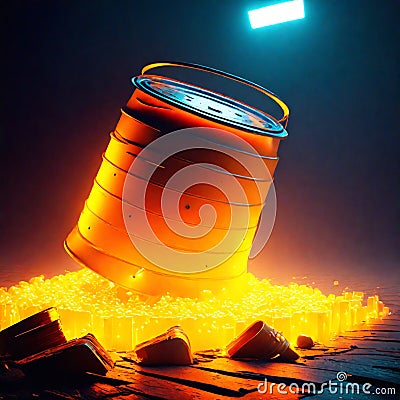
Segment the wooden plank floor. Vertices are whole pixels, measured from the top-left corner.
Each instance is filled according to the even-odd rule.
[[[287,385],[285,390],[289,392],[288,385],[301,388],[304,383],[308,389],[310,383],[315,385],[316,390],[321,391],[322,384],[331,380],[339,384],[336,376],[338,372],[345,372],[347,376],[346,382],[362,384],[371,383],[371,392],[378,388],[393,388],[400,394],[400,320],[393,317],[383,321],[377,321],[372,330],[362,329],[348,333],[336,340],[332,348],[318,348],[303,352],[301,360],[292,364],[278,362],[234,361],[207,353],[199,356],[196,364],[190,367],[181,367],[145,368],[124,360],[119,360],[115,369],[105,377],[99,377],[92,375],[72,380],[66,379],[50,382],[32,382],[14,375],[12,381],[11,372],[0,374],[0,399],[36,398],[75,399],[113,398],[128,399],[211,399],[242,398],[246,399],[267,398],[293,398],[308,397],[307,393],[283,394],[278,391],[278,384]],[[259,393],[257,389],[259,385],[267,394]],[[331,398],[329,393],[325,392],[322,398]],[[382,398],[395,398],[397,397],[383,394]],[[367,398],[362,393],[355,398]]]
[[[189,367],[170,367],[146,368],[122,358],[120,354],[113,354],[117,360],[115,369],[103,377],[93,375],[77,378],[60,377],[57,381],[50,381],[44,377],[42,382],[32,381],[21,376],[15,371],[0,371],[0,399],[96,399],[100,398],[115,399],[180,399],[219,399],[240,398],[248,400],[255,399],[289,399],[306,398],[313,395],[311,385],[315,385],[316,390],[321,392],[318,396],[324,399],[351,398],[358,399],[371,398],[371,395],[363,393],[351,395],[332,394],[325,386],[330,380],[340,388],[340,382],[337,378],[338,371],[345,373],[347,377],[342,383],[342,387],[348,382],[354,384],[370,384],[369,390],[373,393],[377,390],[395,390],[397,394],[378,395],[374,394],[373,398],[395,399],[400,398],[400,335],[399,302],[396,298],[396,304],[391,304],[395,314],[382,321],[375,321],[373,325],[349,332],[332,342],[332,347],[321,347],[301,352],[302,358],[296,363],[245,361],[235,361],[210,353],[197,354],[197,363]],[[305,392],[290,393],[289,384],[293,389],[300,388],[305,384]],[[261,393],[257,390],[259,386],[266,394]],[[278,384],[286,385],[278,389]]]

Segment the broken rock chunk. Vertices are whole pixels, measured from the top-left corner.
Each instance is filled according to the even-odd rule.
[[[189,340],[185,332],[180,327],[176,326],[170,328],[163,334],[137,345],[134,350],[139,363],[143,365],[151,366],[166,365],[178,365],[183,366],[193,364],[193,359]]]
[[[297,341],[297,346],[301,349],[310,349],[314,346],[314,342],[312,338],[309,336],[302,334],[298,336]]]
[[[279,356],[281,360],[288,361],[293,361],[299,358],[299,355],[291,348],[289,343],[282,334],[267,325],[262,321],[256,321],[227,346],[226,350],[230,358],[248,358],[268,360]]]

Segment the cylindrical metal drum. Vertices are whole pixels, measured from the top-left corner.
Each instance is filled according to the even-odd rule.
[[[247,269],[247,261],[259,220],[278,160],[277,153],[279,142],[287,136],[286,128],[289,112],[287,106],[275,95],[264,88],[238,77],[206,67],[182,63],[157,63],[143,68],[142,75],[132,78],[135,89],[121,115],[105,152],[91,191],[77,224],[65,241],[65,249],[75,260],[118,284],[146,295],[159,295],[167,292],[180,296],[198,296],[201,290],[237,289]],[[219,75],[254,88],[278,103],[283,112],[282,118],[277,119],[264,112],[221,94],[163,76],[145,74],[149,69],[164,66],[191,68]]]

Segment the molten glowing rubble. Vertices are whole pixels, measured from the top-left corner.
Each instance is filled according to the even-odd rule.
[[[234,296],[225,290],[215,295],[209,291],[203,291],[201,298],[174,298],[168,294],[159,298],[144,299],[135,294],[122,289],[88,269],[83,269],[77,272],[70,272],[47,279],[42,276],[34,277],[28,282],[21,281],[18,285],[8,288],[0,288],[0,330],[34,313],[51,306],[57,306],[67,340],[92,332],[106,348],[118,350],[131,350],[136,344],[160,334],[175,325],[180,325],[189,336],[193,350],[223,347],[255,320],[261,319],[281,333],[294,344],[299,333],[309,335],[317,342],[326,343],[340,333],[373,319],[386,317],[390,311],[377,296],[371,296],[364,300],[363,292],[346,292],[339,296],[322,294],[319,289],[293,283],[287,286],[273,285],[267,280],[260,280],[248,273],[244,276],[241,294]]]

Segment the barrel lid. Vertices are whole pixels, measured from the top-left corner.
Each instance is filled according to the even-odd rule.
[[[132,78],[133,85],[140,90],[166,103],[177,107],[188,112],[225,125],[258,134],[280,138],[284,138],[288,135],[283,126],[272,117],[265,113],[259,110],[227,96],[206,89],[182,82],[173,79],[155,75],[142,75]]]

